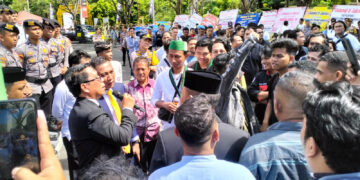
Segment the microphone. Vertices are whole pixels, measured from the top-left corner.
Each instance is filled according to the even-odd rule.
[[[114,96],[115,96],[121,100],[122,102],[123,98],[123,93],[122,95],[119,91],[113,90],[112,92]],[[145,112],[144,108],[141,107],[136,104],[135,103],[134,108],[142,112]]]

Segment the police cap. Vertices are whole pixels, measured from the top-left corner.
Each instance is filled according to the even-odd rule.
[[[43,28],[43,24],[38,21],[33,19],[28,19],[30,20],[26,20],[23,22],[23,26],[26,28],[36,26],[40,26],[38,27]]]
[[[1,23],[0,26],[0,30],[3,30],[16,33],[17,34],[19,34],[19,30],[14,24],[8,23]]]

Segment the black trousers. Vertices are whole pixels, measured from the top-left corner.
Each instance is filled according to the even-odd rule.
[[[141,135],[140,138],[140,159],[141,159],[139,163],[136,159],[136,164],[140,166],[145,173],[148,173],[150,166],[151,161],[153,152],[154,151],[157,140],[155,140],[148,142],[144,142],[144,135]],[[135,159],[137,158],[135,157],[134,157]]]
[[[36,100],[38,109],[42,109],[44,111],[45,115],[47,118],[51,115],[51,111],[53,98],[53,90],[50,91],[46,93],[43,91],[42,90],[41,94],[33,94],[32,97],[33,98]]]
[[[123,62],[124,67],[126,63],[126,56],[129,60],[129,52],[126,48],[122,48],[122,50],[123,58],[122,56]]]
[[[72,143],[72,141],[70,141],[65,137],[63,137],[63,143],[65,147],[67,153],[68,165],[70,180],[74,180],[77,179],[76,169],[77,171],[79,168],[77,155],[74,150]]]

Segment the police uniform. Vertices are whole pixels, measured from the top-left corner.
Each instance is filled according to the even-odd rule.
[[[48,65],[48,78],[50,78],[50,80],[53,86],[56,87],[57,85],[61,80],[61,75],[60,77],[61,72],[61,68],[60,65],[63,60],[63,55],[65,54],[61,52],[60,49],[60,45],[57,41],[56,39],[52,38],[47,40],[43,39],[41,40],[44,42],[49,46],[50,51],[50,55]],[[52,20],[45,18],[44,17],[43,22],[44,26],[49,26],[53,28],[55,28],[55,26],[52,21]]]
[[[0,43],[0,60],[2,67],[22,67],[20,59],[18,55],[15,51],[14,49],[9,50]],[[0,29],[4,31],[13,32],[17,34],[19,34],[19,30],[15,25],[7,23],[5,23],[0,25]]]
[[[49,63],[50,55],[50,50],[47,45],[44,41],[40,41],[38,45],[33,44],[28,40],[27,42],[19,46],[16,50],[19,56],[23,62],[23,67],[26,73],[26,79],[29,84],[33,90],[33,96],[40,105],[41,109],[43,109],[47,117],[51,114],[52,94],[53,85],[48,78],[48,70],[47,68]],[[27,20],[22,24],[25,28],[33,26],[38,26],[42,28],[43,27],[41,23],[35,20]]]
[[[65,67],[69,67],[69,63],[68,60],[69,56],[73,49],[72,46],[70,39],[60,34],[58,37],[54,38],[59,45],[60,47],[60,53],[64,54],[63,55],[63,58],[60,65],[61,68]],[[60,23],[56,20],[52,20],[55,26],[61,27]]]

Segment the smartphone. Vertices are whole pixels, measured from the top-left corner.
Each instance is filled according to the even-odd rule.
[[[357,75],[357,73],[360,69],[360,67],[357,56],[354,49],[353,48],[349,40],[345,38],[341,38],[342,43],[349,59],[353,69],[355,75]]]
[[[26,167],[37,173],[40,171],[40,156],[38,146],[37,125],[36,121],[37,117],[37,110],[36,103],[34,99],[19,99],[17,100],[0,101],[0,179],[12,179],[11,174],[11,170],[15,167],[21,166]]]

